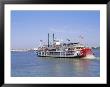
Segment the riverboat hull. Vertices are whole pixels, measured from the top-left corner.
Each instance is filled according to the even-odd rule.
[[[88,56],[89,54],[89,56],[92,55],[93,55],[93,54],[90,48],[86,48],[84,49],[83,49],[79,51],[69,51],[71,52],[67,51],[68,52],[62,51],[56,51],[58,52],[54,51],[50,51],[48,52],[42,51],[37,51],[37,56],[42,57],[48,57],[61,58],[83,58]]]

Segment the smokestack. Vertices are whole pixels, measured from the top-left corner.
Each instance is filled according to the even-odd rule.
[[[53,45],[54,43],[54,32],[53,34]]]
[[[48,48],[49,46],[49,32],[48,34]]]

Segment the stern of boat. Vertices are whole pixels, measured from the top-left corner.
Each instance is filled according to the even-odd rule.
[[[81,57],[85,57],[89,55],[93,55],[92,49],[90,48],[83,48],[80,52]]]

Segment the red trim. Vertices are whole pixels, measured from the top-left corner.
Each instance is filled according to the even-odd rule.
[[[80,52],[80,54],[83,58],[84,57],[88,55],[92,55],[93,53],[91,48],[83,48]]]

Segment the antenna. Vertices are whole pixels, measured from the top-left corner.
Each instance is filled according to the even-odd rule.
[[[80,42],[81,44],[86,45],[84,41],[84,36],[81,35],[79,36],[81,41]]]
[[[49,46],[49,32],[48,34],[48,48]]]

